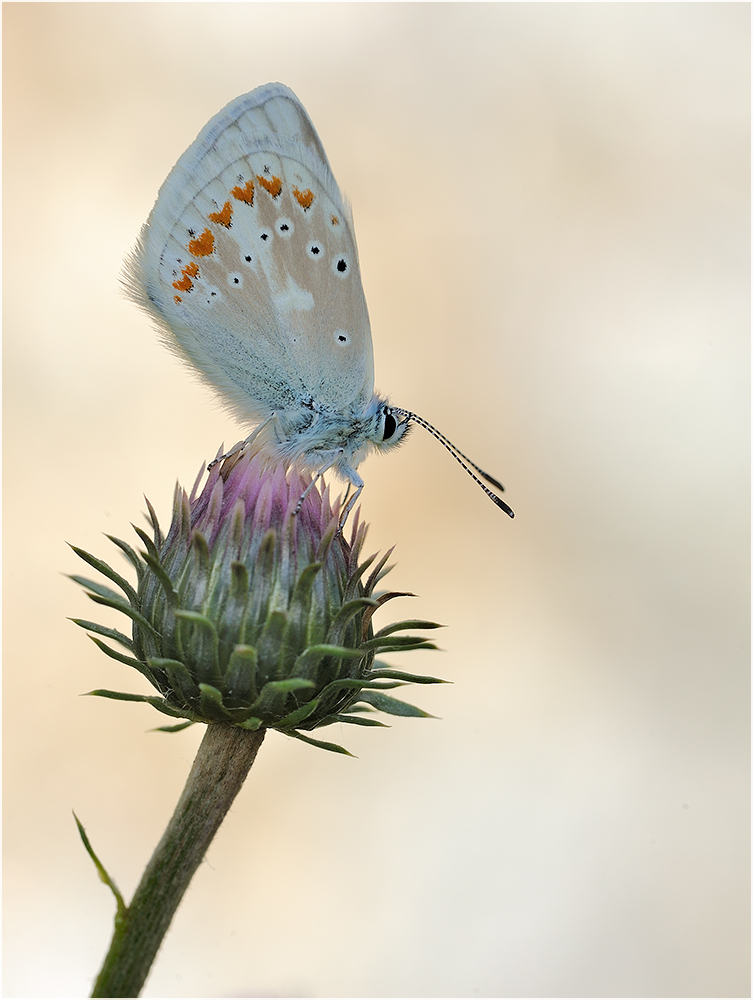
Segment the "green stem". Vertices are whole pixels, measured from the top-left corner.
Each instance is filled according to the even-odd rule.
[[[249,731],[224,723],[214,723],[208,725],[185,786],[174,813],[145,871],[129,907],[116,917],[114,933],[109,950],[92,992],[91,997],[138,997],[172,918],[193,876],[246,777],[264,737],[265,730]]]

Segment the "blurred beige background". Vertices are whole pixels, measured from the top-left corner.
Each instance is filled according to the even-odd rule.
[[[168,354],[118,288],[121,264],[172,165],[206,121],[230,99],[272,79],[292,86],[311,114],[354,211],[374,336],[378,387],[427,418],[505,483],[517,520],[506,519],[420,428],[397,454],[366,463],[363,506],[373,549],[397,545],[392,585],[421,595],[394,613],[447,622],[440,653],[416,653],[401,662],[454,683],[408,695],[440,720],[396,720],[392,729],[334,732],[360,759],[338,758],[273,733],[180,909],[145,990],[148,997],[349,996],[748,996],[748,302],[749,6],[745,4],[74,4],[4,4],[5,218],[5,996],[82,997],[89,990],[110,936],[114,904],[77,839],[72,808],[125,895],[129,897],[181,791],[201,730],[170,736],[147,731],[162,721],[150,708],[78,697],[96,686],[143,692],[140,676],[104,657],[65,616],[105,618],[62,573],[84,572],[65,540],[124,566],[103,532],[132,540],[147,494],[167,521],[175,478],[190,484],[203,460],[244,433]]]

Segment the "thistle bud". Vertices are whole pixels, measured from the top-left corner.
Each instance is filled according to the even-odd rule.
[[[246,450],[214,466],[200,492],[199,481],[189,497],[179,485],[176,489],[171,527],[164,538],[151,504],[149,508],[153,537],[136,527],[145,548],[139,553],[122,540],[111,538],[137,570],[136,588],[100,559],[74,547],[78,555],[119,587],[124,596],[96,582],[74,576],[94,602],[115,608],[131,618],[132,635],[74,618],[108,655],[139,670],[159,692],[158,696],[132,695],[106,690],[90,692],[105,697],[148,702],[164,714],[187,721],[167,729],[171,732],[196,722],[225,722],[251,730],[271,728],[341,753],[343,748],[308,737],[304,733],[335,722],[382,726],[367,714],[375,709],[398,715],[424,716],[428,713],[382,693],[405,683],[438,683],[437,679],[392,670],[375,658],[386,651],[436,648],[424,638],[402,634],[407,630],[437,628],[433,622],[409,620],[373,631],[372,614],[388,600],[405,594],[375,592],[391,552],[360,561],[366,530],[356,513],[349,542],[340,529],[340,501],[331,502],[328,487],[321,491],[296,468],[268,467],[263,458]],[[104,639],[115,641],[128,652],[115,651]]]

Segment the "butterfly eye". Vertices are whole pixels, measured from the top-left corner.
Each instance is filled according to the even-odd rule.
[[[385,410],[385,417],[383,431],[383,440],[386,441],[390,439],[394,434],[398,426],[395,418],[389,410]]]
[[[332,266],[333,272],[339,277],[345,277],[349,271],[350,267],[348,258],[344,255],[338,255],[333,259]]]

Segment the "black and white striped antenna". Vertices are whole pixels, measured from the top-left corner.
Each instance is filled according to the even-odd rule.
[[[504,491],[504,487],[501,483],[478,466],[464,454],[448,439],[427,421],[415,413],[390,405],[389,411],[404,418],[406,422],[414,422],[420,425],[436,438],[449,452],[493,502],[511,518],[515,516],[511,507],[491,490],[480,479],[484,479],[499,491]]]

